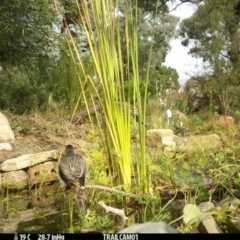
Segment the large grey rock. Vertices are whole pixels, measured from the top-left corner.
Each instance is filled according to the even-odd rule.
[[[126,228],[118,232],[119,233],[179,233],[177,230],[164,222],[160,221],[161,222],[148,222],[141,224],[136,224]]]
[[[14,134],[6,117],[0,112],[0,142],[4,143],[10,141],[14,141]]]
[[[52,160],[52,159],[56,160],[57,158],[58,151],[56,150],[50,150],[52,151],[41,152],[39,153],[22,155],[22,156],[4,161],[1,165],[1,170],[4,171],[14,171],[26,168],[32,166],[36,165],[36,164],[44,162],[48,160]]]
[[[165,145],[165,150],[169,151],[174,150],[175,150],[176,144],[173,139],[173,135],[174,135],[173,131],[170,129],[151,129],[147,131],[147,135],[146,144],[148,147],[154,148],[158,148],[163,145]]]
[[[20,171],[14,171],[2,173],[2,186],[3,188],[7,188],[11,190],[19,190],[26,189],[28,186],[28,176],[26,172],[22,170],[18,170]]]

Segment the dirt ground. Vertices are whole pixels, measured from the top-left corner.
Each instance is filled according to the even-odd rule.
[[[12,144],[13,151],[0,151],[0,162],[26,154],[28,154],[52,150],[60,149],[67,144],[71,144],[77,149],[84,153],[84,149],[81,149],[81,145],[82,141],[86,142],[86,137],[91,130],[90,124],[82,124],[81,126],[73,124],[69,124],[69,120],[57,118],[55,120],[50,118],[44,118],[40,116],[8,116],[2,113],[7,117],[11,127],[15,135],[15,140]]]

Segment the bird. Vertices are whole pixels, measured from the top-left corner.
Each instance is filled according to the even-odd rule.
[[[67,145],[65,148],[64,154],[61,158],[58,167],[59,178],[65,183],[67,189],[74,189],[76,193],[74,197],[78,208],[83,207],[85,214],[87,214],[88,210],[88,209],[85,197],[85,183],[87,171],[87,165],[85,159],[80,155],[74,151],[74,147],[71,145]]]

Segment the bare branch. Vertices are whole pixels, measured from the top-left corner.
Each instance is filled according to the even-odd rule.
[[[112,213],[120,217],[121,219],[121,221],[120,226],[124,227],[128,218],[129,217],[126,217],[124,210],[115,208],[110,206],[107,206],[103,201],[99,201],[98,204],[103,208],[104,208],[107,213],[111,212]]]
[[[99,185],[85,185],[85,188],[90,189],[96,189],[108,192],[119,194],[133,198],[137,197],[136,196],[135,194],[127,193],[123,191],[108,187]]]

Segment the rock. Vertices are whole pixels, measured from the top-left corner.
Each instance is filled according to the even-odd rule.
[[[224,232],[220,229],[215,220],[211,215],[207,214],[203,214],[201,218],[201,221],[198,227],[199,231],[202,233],[222,233]]]
[[[38,188],[38,192],[37,196],[34,192],[31,193],[32,205],[34,207],[47,207],[52,204],[56,203],[59,197],[57,193],[59,192],[59,185],[55,184],[49,184],[47,185],[42,185],[40,186],[42,187]]]
[[[148,147],[154,148],[158,148],[162,146],[162,145],[166,145],[164,149],[168,151],[175,150],[176,144],[173,140],[173,131],[170,129],[152,129],[147,131],[147,135],[146,144]]]
[[[156,233],[154,234],[161,233],[179,233],[177,230],[164,222],[160,222],[162,221],[158,222],[148,222],[141,224],[135,224],[120,231],[117,233]]]
[[[23,155],[19,157],[11,159],[5,160],[1,165],[1,170],[4,171],[14,171],[26,168],[32,166],[33,166],[39,163],[47,161],[52,159],[57,160],[57,156],[58,152],[57,150],[53,150],[49,151],[32,154],[29,154]]]
[[[11,151],[12,150],[12,146],[8,143],[0,143],[0,151],[4,150],[5,151]]]
[[[2,173],[2,186],[3,188],[7,188],[11,190],[17,190],[26,189],[28,186],[28,176],[26,172],[22,170],[18,170],[20,171],[14,171]]]
[[[39,183],[55,181],[57,179],[56,170],[57,166],[57,162],[49,161],[47,162],[42,163],[44,164],[39,164],[29,168],[28,170],[29,180],[30,185],[38,184]]]
[[[162,144],[162,140],[161,136],[157,133],[151,132],[153,131],[148,130],[147,133],[146,145],[151,148],[161,148]]]
[[[203,152],[215,150],[221,148],[222,144],[220,139],[218,135],[216,134],[209,134],[211,135],[192,136],[187,139],[186,137],[185,140],[185,144],[184,144],[180,146],[180,150],[181,150],[187,153],[199,152]]]
[[[0,230],[1,234],[4,233],[13,233],[17,232],[19,221],[15,219],[13,219],[9,217],[6,221],[6,218],[3,224],[1,224]]]
[[[223,232],[217,224],[215,220],[210,213],[206,212],[208,211],[213,208],[214,208],[214,204],[210,202],[204,202],[200,204],[199,203],[198,207],[201,211],[200,224],[198,225],[198,229],[200,232],[201,233],[223,233]]]
[[[32,207],[41,207],[48,206],[55,203],[56,201],[56,197],[54,196],[44,196],[40,195],[42,196],[32,196]]]
[[[0,112],[0,142],[4,143],[10,141],[14,141],[14,134],[6,117]]]
[[[29,196],[25,194],[26,195],[18,195],[17,197],[17,195],[10,197],[12,198],[7,201],[9,202],[5,202],[5,206],[4,207],[6,212],[8,208],[9,209],[15,209],[17,211],[22,211],[28,209],[30,205],[30,200]]]

